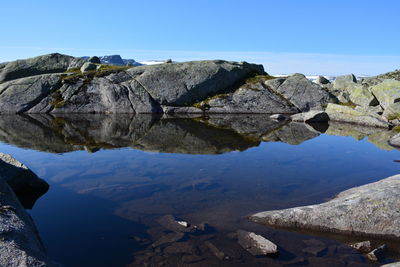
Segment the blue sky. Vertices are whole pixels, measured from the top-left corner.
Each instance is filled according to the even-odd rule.
[[[177,60],[214,59],[243,60],[264,64],[266,71],[273,74],[299,72],[310,74],[341,74],[351,72],[358,74],[376,74],[400,68],[400,15],[400,0],[363,1],[355,0],[281,0],[277,1],[259,0],[214,0],[124,1],[120,0],[106,1],[86,1],[14,0],[2,2],[0,12],[0,21],[2,28],[0,35],[0,62],[29,57],[51,52],[60,52],[76,56],[91,55],[120,54],[124,57],[139,60],[171,58]]]

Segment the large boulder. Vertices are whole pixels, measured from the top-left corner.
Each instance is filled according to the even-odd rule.
[[[295,114],[291,116],[291,120],[294,121],[298,122],[315,123],[320,123],[327,122],[329,121],[329,117],[327,113],[323,111],[314,110],[306,112]]]
[[[21,78],[42,74],[59,73],[67,71],[70,67],[78,67],[84,63],[84,59],[78,59],[74,57],[55,53],[54,54],[50,54],[27,59],[10,62],[4,67],[0,74],[0,83]]]
[[[400,238],[400,217],[397,211],[400,204],[400,175],[396,175],[377,182],[350,189],[339,194],[333,199],[327,202],[320,204],[293,208],[281,210],[261,212],[250,216],[251,220],[259,223],[287,228],[304,229],[358,235],[367,235],[388,238]]]
[[[379,103],[373,94],[369,91],[368,86],[362,84],[357,81],[356,77],[352,74],[349,75],[339,76],[336,78],[333,84],[333,90],[338,90],[333,94],[337,94],[341,101],[342,102],[348,102],[348,101],[361,106],[375,106],[379,104]]]
[[[127,71],[135,80],[137,80],[158,104],[174,106],[191,105],[196,102],[203,100],[209,96],[217,94],[233,88],[238,83],[243,82],[246,78],[256,74],[265,74],[262,65],[258,65],[241,62],[241,63],[218,60],[212,61],[196,61],[188,62],[135,67]]]
[[[3,154],[0,162],[4,163],[3,159],[7,160],[0,170],[1,174],[0,183],[0,233],[2,237],[0,241],[0,266],[10,267],[19,266],[59,266],[51,261],[46,254],[45,249],[41,241],[36,228],[31,218],[24,209],[11,189],[6,180],[14,179],[7,174],[13,175],[19,171],[14,169],[22,167],[20,174],[26,173],[27,171],[23,164],[20,163],[10,157]]]
[[[205,108],[205,112],[210,113],[280,113],[291,114],[299,112],[299,111],[294,105],[284,98],[266,87],[260,82],[259,83],[247,84],[234,92],[235,93],[218,95],[202,102],[201,106]]]
[[[37,109],[33,109],[32,113],[38,109],[42,110],[46,110],[51,113],[156,113],[163,112],[161,108],[152,98],[144,87],[137,81],[133,79],[125,72],[122,71],[101,77],[95,77],[89,81],[85,77],[71,83],[66,83],[59,89],[57,93],[50,96],[37,105]]]
[[[276,90],[280,94],[296,106],[299,110],[303,111],[308,111],[312,109],[320,109],[328,103],[335,102],[337,101],[335,97],[328,92],[319,85],[314,83],[307,79],[304,75],[300,74],[296,74],[287,78]]]
[[[325,110],[329,117],[331,121],[345,122],[368,126],[388,128],[390,127],[390,124],[382,119],[381,117],[375,114],[364,111],[360,111],[350,106],[329,103]]]
[[[388,79],[371,87],[371,90],[378,100],[381,106],[385,109],[389,107],[390,105],[400,101],[400,81],[393,79]]]
[[[10,81],[0,84],[0,113],[18,113],[29,112],[29,110],[33,108],[53,91],[61,85],[61,76],[58,74],[44,74]]]

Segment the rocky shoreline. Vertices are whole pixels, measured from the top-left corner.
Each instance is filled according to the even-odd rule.
[[[35,196],[33,202],[40,195],[46,192],[48,188],[48,184],[43,180],[39,178],[24,165],[13,158],[9,155],[0,153],[0,248],[0,266],[33,266],[37,267],[42,266],[60,266],[48,258],[48,257],[35,225],[30,216],[24,209],[33,206],[33,203],[26,205],[20,203],[21,198],[16,196],[21,192],[25,192],[25,196],[29,192]]]
[[[244,62],[230,62],[221,60],[172,63],[148,66],[116,66],[100,64],[99,58],[93,57],[86,61],[82,59],[59,54],[51,54],[33,58],[0,64],[0,113],[45,113],[60,114],[83,113],[119,113],[220,114],[283,114],[287,115],[313,111],[323,111],[327,114],[319,120],[336,121],[376,127],[391,128],[399,124],[400,108],[400,71],[397,71],[358,81],[354,75],[340,76],[332,83],[320,76],[315,83],[300,74],[276,78],[269,75],[264,71],[263,66]]]

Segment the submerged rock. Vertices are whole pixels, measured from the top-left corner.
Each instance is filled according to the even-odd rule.
[[[384,255],[387,249],[387,247],[385,244],[375,249],[369,253],[367,255],[368,259],[372,261],[377,261],[384,257]]]
[[[250,253],[255,256],[263,256],[267,255],[276,254],[278,253],[278,249],[276,245],[267,239],[263,237],[252,232],[242,231],[244,230],[239,230],[237,231],[238,237],[238,241],[240,245]]]
[[[350,245],[350,246],[358,251],[363,253],[367,253],[371,251],[372,247],[371,249],[371,242],[369,241],[364,241],[356,243]]]
[[[400,204],[400,175],[396,175],[377,182],[358,187],[353,188],[343,192],[333,199],[322,204],[299,207],[281,210],[261,212],[250,216],[250,220],[264,224],[288,228],[303,229],[358,235],[378,236],[388,238],[400,238],[400,229],[398,226],[400,222],[400,216],[396,211]]]

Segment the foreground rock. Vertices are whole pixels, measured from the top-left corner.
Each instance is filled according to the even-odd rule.
[[[43,180],[39,178],[30,170],[26,166],[9,155],[8,154],[0,153],[0,178],[7,182],[10,187],[17,196],[23,207],[28,209],[32,208],[36,200],[45,193],[48,191],[49,185]]]
[[[397,211],[400,204],[400,175],[396,175],[377,182],[350,189],[341,193],[334,199],[323,204],[300,207],[282,210],[261,212],[250,216],[251,220],[258,223],[281,227],[299,229],[305,229],[346,234],[375,236],[387,238],[400,238],[400,229],[398,226],[400,222],[400,217]]]
[[[261,236],[254,233],[241,230],[238,230],[237,233],[238,237],[238,241],[241,246],[253,255],[256,256],[263,256],[267,255],[276,254],[278,253],[278,249],[276,245],[267,239]]]
[[[31,218],[26,212],[9,186],[4,178],[3,174],[8,174],[7,170],[2,165],[1,172],[2,177],[0,180],[0,204],[0,233],[1,237],[0,244],[0,266],[8,266],[12,267],[17,266],[58,266],[50,260],[46,254],[45,250],[39,236],[36,228]],[[22,167],[20,174],[28,172],[25,166],[10,157],[3,154],[1,158],[6,158],[7,162],[6,164],[13,163],[9,173],[15,174],[15,168]],[[12,182],[10,179],[8,183]]]

